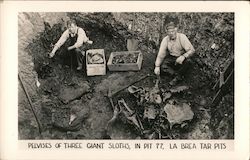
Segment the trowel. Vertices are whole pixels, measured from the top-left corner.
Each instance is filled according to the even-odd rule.
[[[162,103],[162,99],[160,95],[161,95],[160,91],[161,92],[159,88],[159,84],[161,81],[160,77],[158,74],[157,79],[155,85],[150,92],[150,94],[153,99],[153,101],[157,103],[157,104],[161,104]]]
[[[161,81],[160,75],[157,75],[157,80],[156,81],[155,88],[159,88],[159,83],[160,85]]]

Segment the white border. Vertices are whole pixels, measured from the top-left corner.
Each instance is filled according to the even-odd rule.
[[[1,3],[1,40],[0,73],[1,81],[0,85],[1,91],[0,98],[0,128],[0,140],[1,146],[0,159],[43,159],[47,158],[56,159],[142,159],[198,159],[223,159],[232,160],[249,158],[249,86],[249,32],[249,27],[250,11],[249,2],[210,2],[206,1],[198,2],[166,2],[160,1],[156,2],[144,1],[92,1],[77,2],[67,1],[56,1],[52,2],[48,1],[38,1],[34,2],[24,1],[6,1]],[[50,150],[46,151],[40,150],[20,150],[18,141],[17,122],[18,118],[17,109],[17,91],[18,85],[17,76],[18,32],[17,18],[18,12],[91,12],[96,11],[107,12],[105,11],[116,12],[138,11],[145,12],[209,12],[235,12],[235,130],[234,151],[218,152],[219,151],[203,152],[199,151],[183,152],[168,152],[146,151],[142,152],[134,151],[114,151],[106,150],[101,152],[93,151],[95,152],[88,151],[88,152],[72,150],[68,151],[63,151]]]

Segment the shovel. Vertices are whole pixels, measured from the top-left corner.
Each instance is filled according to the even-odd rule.
[[[130,51],[138,51],[138,43],[139,43],[137,39],[133,38],[135,36],[133,36],[129,39],[127,39],[127,50]]]
[[[139,43],[138,39],[135,38],[134,28],[135,24],[134,26],[135,22],[135,12],[133,16],[134,17],[131,25],[129,25],[129,30],[133,31],[132,32],[132,36],[128,39],[127,40],[127,50],[130,51],[137,51],[138,49],[138,43]]]

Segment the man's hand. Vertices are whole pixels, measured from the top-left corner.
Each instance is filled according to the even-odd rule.
[[[93,44],[93,41],[89,40],[86,42],[89,44]]]
[[[185,59],[185,56],[182,55],[180,56],[176,59],[176,63],[178,64],[182,64]]]
[[[56,53],[50,52],[49,54],[49,58],[52,58],[55,54]]]
[[[74,49],[74,46],[71,46],[66,49],[70,50]]]
[[[160,67],[155,67],[154,72],[156,75],[160,75]]]

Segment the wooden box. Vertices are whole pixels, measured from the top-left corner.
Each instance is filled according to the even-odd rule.
[[[90,49],[92,50],[87,50],[86,53],[86,64],[87,76],[104,75],[106,75],[106,62],[105,58],[104,49]],[[103,61],[102,63],[94,64],[90,63],[90,62],[88,58],[90,57],[89,54],[94,55],[92,54],[96,54],[96,53],[100,55],[102,55]]]
[[[121,52],[112,52],[109,58],[107,65],[109,70],[112,71],[137,71],[141,69],[141,68],[143,57],[142,53],[139,51],[125,51]],[[121,60],[125,57],[132,56],[132,60],[135,62],[130,63],[132,62],[126,63],[128,62],[115,63],[117,62],[113,63],[115,62],[113,61],[117,59],[113,59],[117,56],[119,56]],[[134,57],[134,61],[133,59]]]

